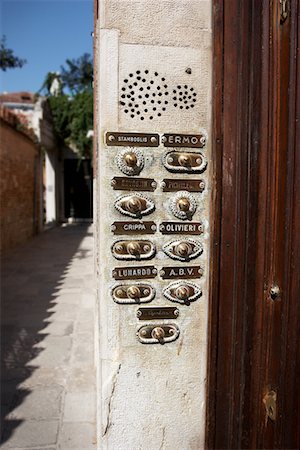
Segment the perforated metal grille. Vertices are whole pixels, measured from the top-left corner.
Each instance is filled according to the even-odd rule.
[[[162,76],[157,72],[152,72],[147,69],[129,73],[127,77],[123,81],[120,97],[120,102],[123,112],[132,118],[138,118],[142,121],[146,119],[152,120],[163,115],[171,105],[179,108],[187,110],[195,106],[197,99],[197,94],[193,88],[186,85],[179,85],[170,89],[166,77]]]

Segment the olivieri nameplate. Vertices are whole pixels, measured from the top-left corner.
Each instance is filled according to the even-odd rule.
[[[174,235],[172,234],[191,235],[199,235],[204,232],[203,224],[200,222],[191,222],[187,223],[177,222],[162,222],[159,227],[159,231],[163,234]]]

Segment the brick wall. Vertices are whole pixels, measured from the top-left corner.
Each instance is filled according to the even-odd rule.
[[[28,134],[17,130],[16,127],[1,119],[0,158],[0,165],[1,175],[0,179],[1,197],[0,229],[1,231],[1,252],[5,253],[9,249],[14,247],[19,244],[24,242],[37,233],[40,227],[40,206],[41,198],[40,187],[41,177],[40,150],[38,146]]]

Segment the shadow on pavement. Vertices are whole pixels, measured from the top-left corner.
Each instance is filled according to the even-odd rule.
[[[38,362],[44,350],[43,342],[48,335],[47,329],[52,324],[51,317],[55,312],[49,311],[56,305],[55,298],[61,289],[72,259],[76,252],[76,258],[85,258],[85,249],[78,249],[83,238],[88,235],[87,230],[89,225],[76,224],[69,226],[52,229],[36,237],[25,245],[12,251],[9,256],[2,261],[1,286],[1,434],[2,442],[6,442],[16,428],[22,423],[22,419],[14,416],[13,410],[21,405],[31,392],[30,386],[26,388],[26,380],[31,377],[40,366]],[[62,349],[58,348],[49,355],[49,362],[46,362],[44,370],[45,380],[47,376],[47,363],[50,369],[60,371],[59,364],[66,356],[62,353]],[[64,330],[65,335],[68,331]]]

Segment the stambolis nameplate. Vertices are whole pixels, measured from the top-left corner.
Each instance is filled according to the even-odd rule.
[[[118,146],[141,147],[159,147],[159,135],[155,133],[143,133],[121,132],[107,132],[105,136],[106,146]]]

